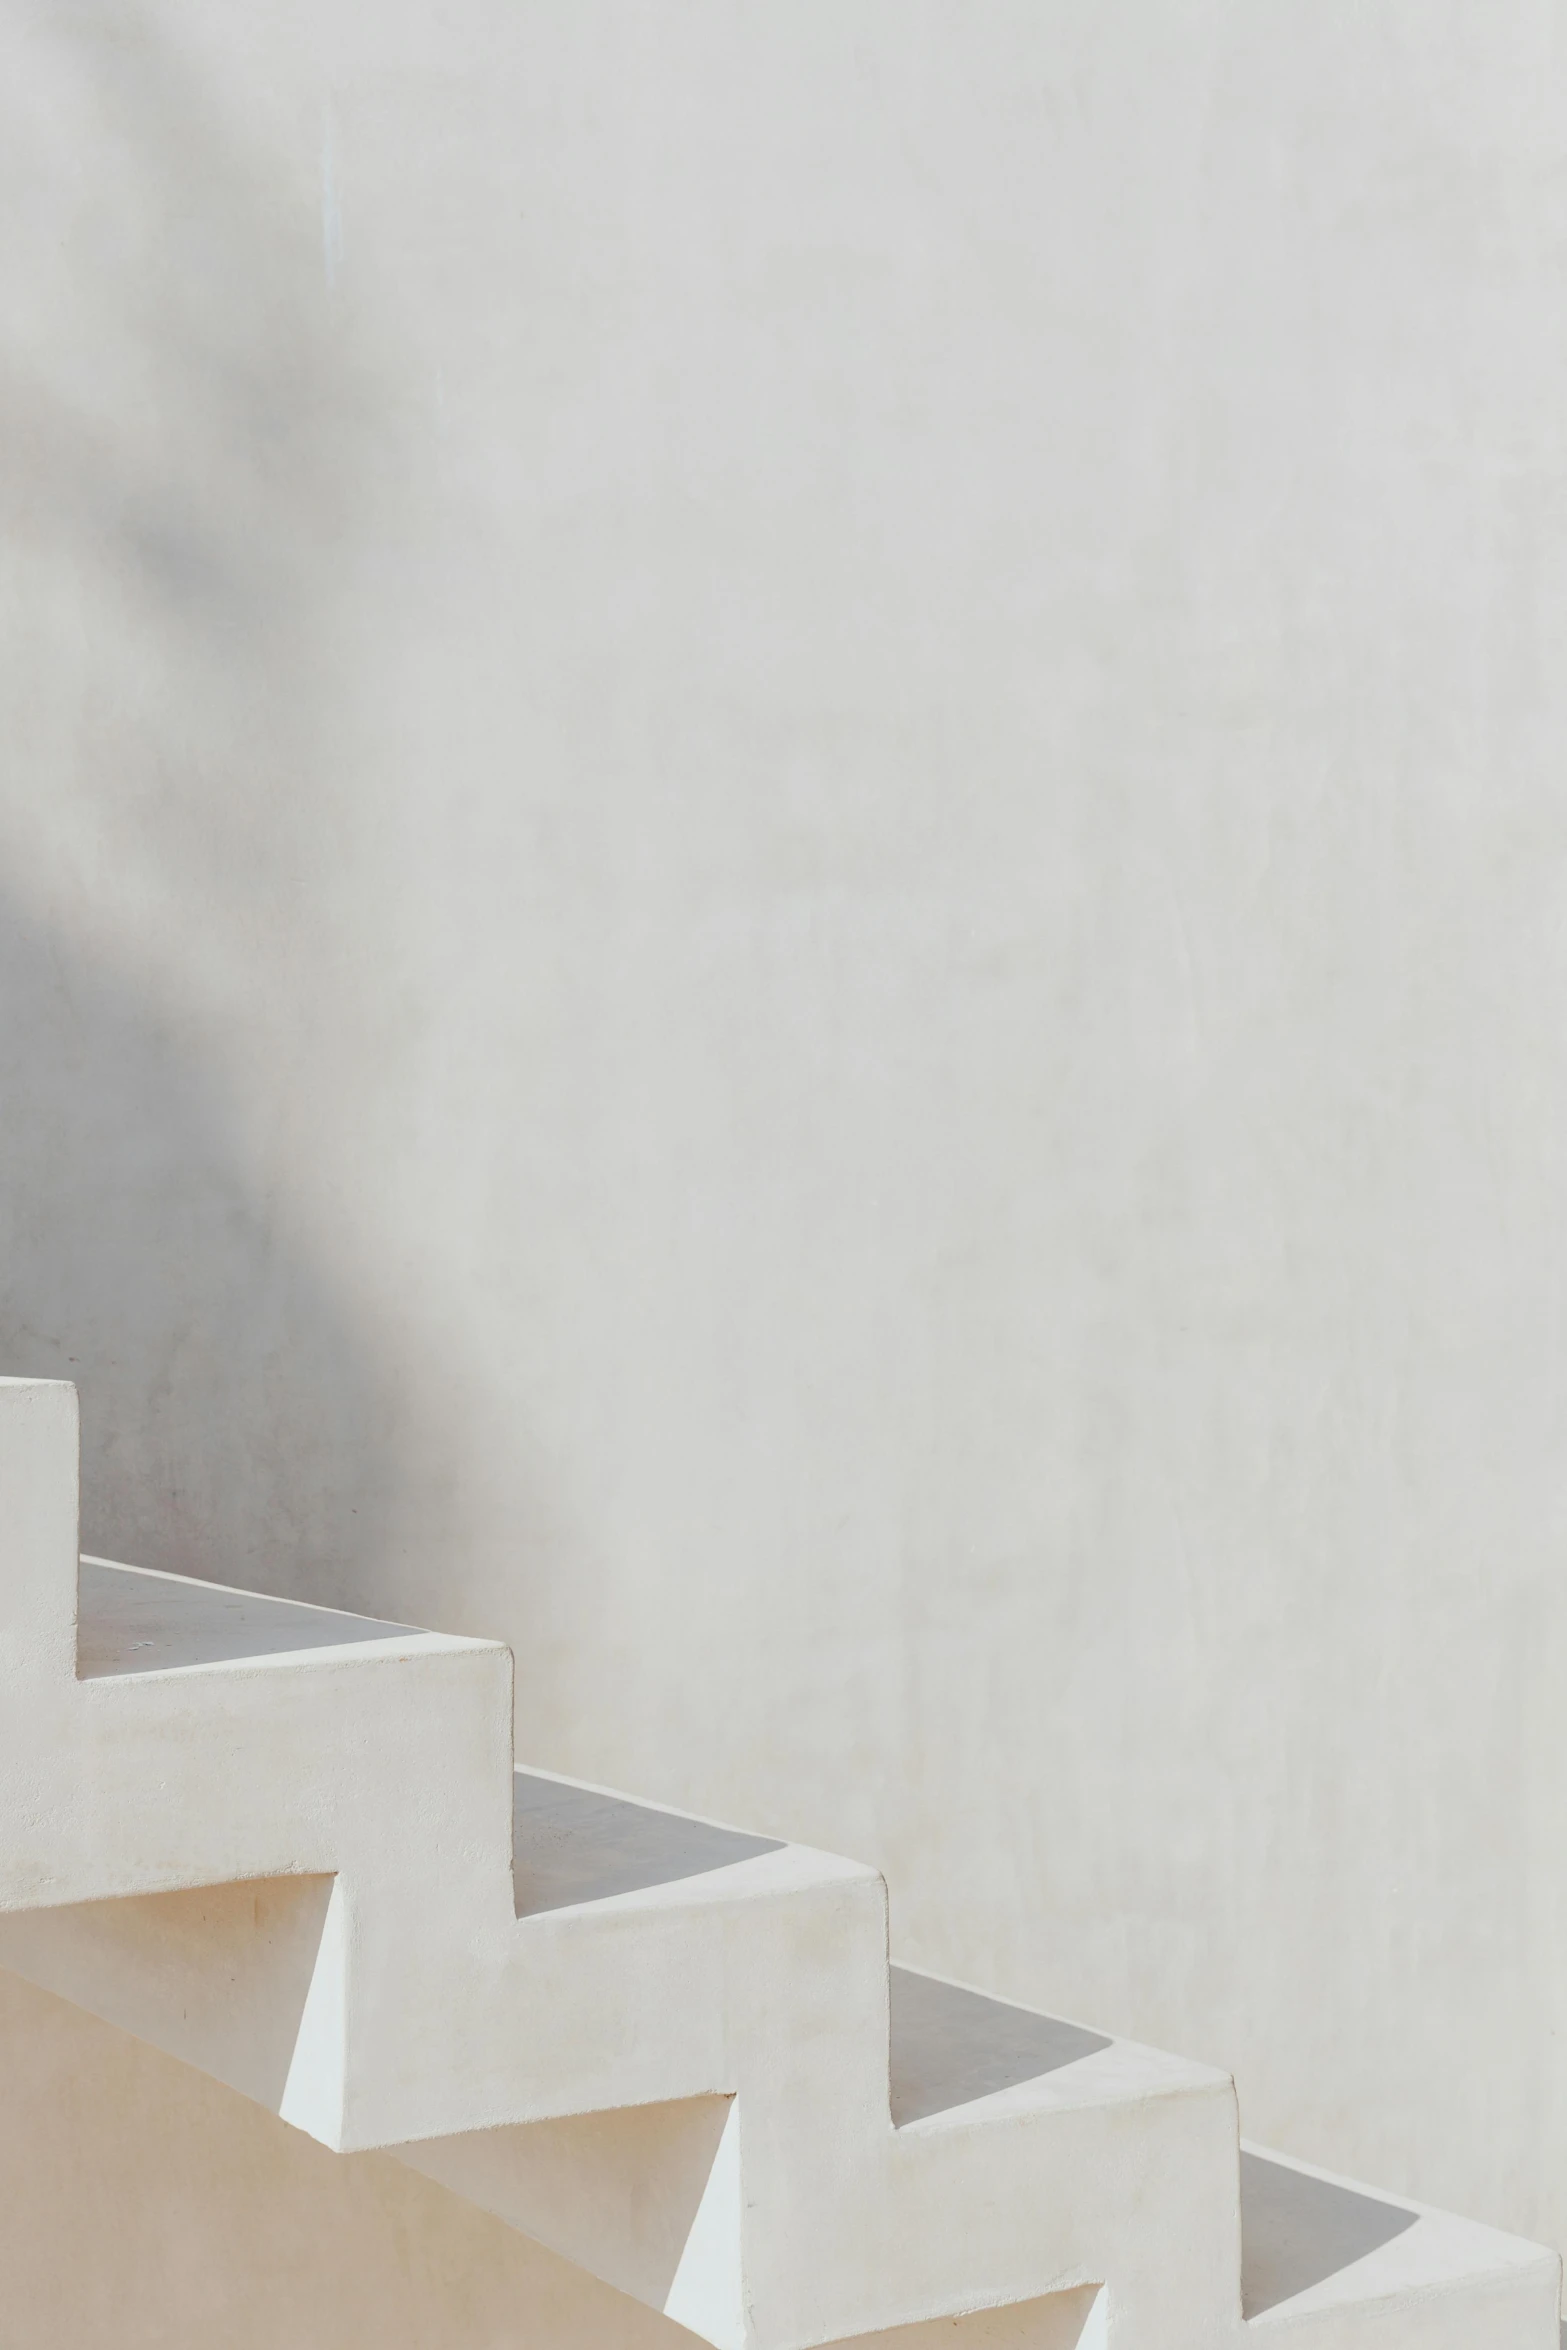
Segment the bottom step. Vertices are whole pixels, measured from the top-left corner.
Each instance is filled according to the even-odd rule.
[[[1314,2340],[1359,2339],[1368,2321],[1395,2321],[1416,2302],[1422,2304],[1422,2344],[1431,2340],[1435,2299],[1451,2309],[1452,2341],[1466,2350],[1554,2338],[1561,2263],[1541,2246],[1416,2203],[1378,2195],[1330,2173],[1245,2144],[1240,2156],[1243,2313],[1250,2333],[1311,2326]]]

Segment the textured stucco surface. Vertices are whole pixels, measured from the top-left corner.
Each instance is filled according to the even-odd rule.
[[[1560,10],[1529,0],[1364,7],[831,0],[754,12],[724,5],[6,6],[0,14],[0,599],[0,1359],[82,1383],[90,1548],[516,1644],[520,1760],[863,1856],[890,1872],[897,1956],[1236,2069],[1251,2136],[1559,2244],[1567,2237],[1562,1948],[1564,881],[1567,117]],[[65,2164],[65,2111],[8,2055],[13,2126]]]

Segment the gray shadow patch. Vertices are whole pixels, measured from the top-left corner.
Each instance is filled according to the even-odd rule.
[[[77,1678],[108,1677],[408,1636],[411,1628],[254,1594],[188,1582],[150,1571],[84,1558],[78,1569]]]
[[[516,1914],[526,1916],[704,1874],[747,1858],[781,1849],[780,1842],[718,1827],[520,1770],[514,1772],[513,1857]]]
[[[1327,2279],[1414,2226],[1420,2215],[1244,2151],[1240,2155],[1243,2317],[1251,2318]]]
[[[891,1969],[891,2095],[893,2124],[897,2127],[1057,2070],[1110,2045],[1109,2040],[1080,2026],[1028,2010],[896,1966]]]
[[[296,1198],[276,1119],[329,1065],[299,1040],[345,1016],[333,981],[336,877],[357,852],[341,740],[353,700],[339,631],[366,623],[367,552],[394,523],[407,446],[369,329],[322,285],[319,202],[253,106],[243,65],[224,64],[173,10],[124,4],[5,9],[0,154],[28,201],[0,205],[0,278],[14,295],[0,320],[0,529],[10,578],[1,661],[11,825],[45,799],[115,860],[127,921],[22,877],[14,851],[0,879],[0,1354],[6,1373],[74,1380],[82,1388],[82,1547],[354,1605],[412,1572],[389,1529],[418,1484],[421,1440],[386,1342],[347,1274],[342,1240]],[[220,936],[231,993],[194,1018],[193,975]],[[150,950],[190,910],[179,981]],[[58,280],[59,308],[35,308]]]

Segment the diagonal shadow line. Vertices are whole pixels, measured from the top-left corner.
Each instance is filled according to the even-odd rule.
[[[1414,2226],[1420,2215],[1244,2150],[1240,2156],[1243,2316],[1250,2318],[1319,2284]]]
[[[1107,2038],[1075,2024],[1012,2005],[898,1966],[890,1968],[892,2117],[896,2127],[1055,2071],[1111,2044]]]
[[[696,1876],[781,1847],[778,1841],[738,1832],[521,1770],[514,1773],[513,1864],[517,1915],[526,1916]]]

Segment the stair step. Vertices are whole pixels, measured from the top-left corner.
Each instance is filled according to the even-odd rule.
[[[901,1966],[890,1969],[892,2119],[900,2127],[1052,2073],[1113,2045],[1109,2038],[1076,2024],[1022,2008]]]
[[[1243,2150],[1240,2159],[1243,2266],[1243,2314],[1251,2318],[1313,2289],[1420,2223],[1418,2213],[1260,2154]]]
[[[516,1908],[519,1918],[598,1901],[705,1874],[784,1848],[779,1841],[752,1835],[544,1774],[520,1769],[513,1774],[513,1867]]]
[[[1265,2329],[1331,2317],[1332,2313],[1457,2286],[1481,2290],[1529,2269],[1553,2266],[1542,2247],[1454,2215],[1372,2193],[1362,2186],[1272,2152],[1244,2144],[1240,2156],[1243,2317]]]
[[[77,1678],[83,1679],[124,1676],[374,1641],[417,1637],[414,1628],[85,1556],[78,1574]]]

